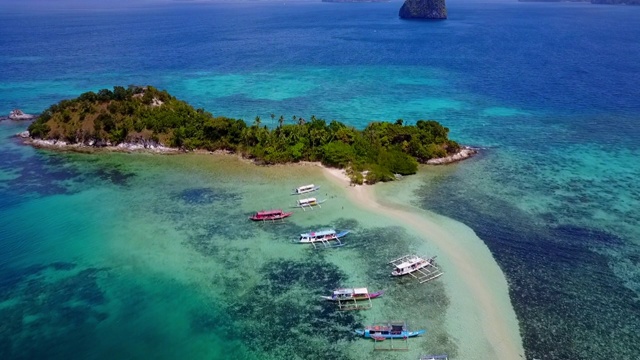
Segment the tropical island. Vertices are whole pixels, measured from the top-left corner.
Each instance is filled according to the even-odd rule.
[[[415,125],[405,125],[401,118],[394,122],[372,122],[362,131],[333,120],[329,123],[312,115],[309,120],[294,115],[290,124],[281,117],[270,116],[275,128],[269,129],[258,116],[250,126],[242,120],[213,115],[203,109],[196,109],[184,101],[178,100],[166,91],[149,86],[115,86],[113,90],[103,89],[97,92],[87,92],[74,99],[63,100],[45,110],[28,128],[28,133],[21,134],[31,145],[68,149],[95,149],[109,147],[119,147],[125,149],[153,149],[222,151],[237,154],[263,164],[275,164],[305,161],[320,162],[326,166],[346,169],[353,183],[361,184],[365,181],[370,184],[393,180],[399,175],[416,174],[418,164],[445,158],[455,162],[475,153],[448,138],[449,129],[432,120],[418,120]]]

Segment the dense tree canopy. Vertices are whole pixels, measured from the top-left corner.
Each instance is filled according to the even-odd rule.
[[[433,158],[446,156],[459,150],[459,145],[454,141],[448,139],[448,129],[434,120],[420,120],[414,125],[404,125],[401,118],[394,123],[384,122],[373,122],[361,131],[334,120],[330,122],[311,116],[309,120],[293,115],[293,123],[286,123],[284,116],[279,116],[277,127],[271,129],[261,124],[261,117],[256,117],[252,125],[248,125],[242,120],[213,115],[201,109],[197,109],[163,91],[158,90],[150,86],[142,87],[131,86],[127,88],[117,86],[112,90],[104,89],[97,92],[87,92],[72,100],[64,100],[46,109],[35,122],[30,125],[29,130],[33,138],[53,139],[96,146],[115,145],[124,142],[156,142],[163,145],[185,149],[225,150],[239,153],[267,164],[294,162],[303,160],[320,161],[328,166],[352,169],[354,181],[359,182],[363,177],[357,174],[368,170],[367,183],[392,180],[395,174],[406,175],[416,173],[418,164]],[[277,115],[271,114],[273,124]]]

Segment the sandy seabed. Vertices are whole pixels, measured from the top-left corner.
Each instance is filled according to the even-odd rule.
[[[413,230],[426,241],[428,241],[440,251],[438,255],[439,263],[446,265],[445,276],[441,278],[452,298],[452,308],[447,315],[453,335],[460,337],[461,355],[465,358],[492,358],[510,360],[524,358],[524,352],[517,319],[508,295],[508,286],[504,275],[486,246],[471,229],[453,220],[424,211],[406,204],[384,204],[377,195],[374,186],[350,186],[350,181],[343,170],[321,167],[326,178],[344,189],[347,199],[365,210],[371,211],[396,221]],[[481,330],[488,343],[488,347],[480,345],[481,349],[476,346],[465,346],[465,338],[470,341],[468,329],[477,325],[481,326]]]

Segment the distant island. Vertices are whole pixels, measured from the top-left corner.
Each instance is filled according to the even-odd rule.
[[[399,175],[415,174],[419,163],[443,163],[455,161],[471,156],[475,151],[463,147],[448,138],[449,129],[432,120],[420,120],[414,125],[404,125],[400,118],[395,123],[373,122],[361,131],[334,120],[328,123],[311,115],[309,120],[294,116],[289,120],[271,113],[272,129],[267,128],[260,117],[255,118],[253,124],[248,125],[242,120],[213,115],[203,109],[196,109],[187,103],[151,86],[132,86],[128,87],[116,86],[113,90],[103,89],[97,92],[87,92],[72,100],[63,100],[49,107],[28,127],[28,131],[20,135],[29,143],[36,146],[86,151],[91,149],[108,148],[125,150],[172,151],[204,150],[236,153],[264,164],[273,164],[303,161],[318,161],[327,166],[347,169],[354,183],[364,183],[364,171],[367,183],[393,180]]]
[[[566,2],[564,1],[573,2],[589,2],[593,4],[617,5],[640,5],[640,0],[517,0],[520,2]]]

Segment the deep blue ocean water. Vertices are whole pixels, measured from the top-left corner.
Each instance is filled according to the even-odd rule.
[[[152,84],[215,114],[251,119],[259,115],[268,122],[269,113],[337,119],[360,128],[373,120],[414,122],[420,119],[437,119],[450,128],[453,139],[484,148],[480,156],[466,162],[430,172],[419,194],[422,206],[459,220],[472,227],[489,246],[508,279],[528,358],[553,359],[640,359],[640,186],[640,42],[640,7],[563,4],[450,2],[448,21],[414,22],[397,19],[399,4],[259,3],[200,5],[172,5],[114,10],[78,10],[26,13],[8,10],[0,14],[0,115],[18,107],[33,114],[60,100],[112,85]],[[55,236],[34,230],[18,234],[9,231],[18,223],[33,222],[29,209],[42,217],[65,204],[65,195],[90,191],[94,187],[126,187],[129,172],[19,146],[10,136],[27,126],[2,121],[0,156],[0,259],[4,288],[18,290],[31,307],[41,286],[18,285],[33,274],[73,267],[72,261],[34,268],[24,264],[52,262],[47,243],[70,230],[56,229]],[[104,269],[89,267],[59,286],[81,286],[85,291],[72,296],[96,302],[76,317],[98,322],[104,315],[95,282]],[[89,324],[78,321],[77,328],[66,322],[59,338],[70,337]],[[4,327],[0,344],[6,350],[10,340],[6,334],[21,330]],[[58,339],[55,334],[33,344],[34,348],[48,346]],[[99,238],[101,230],[80,227],[79,232]],[[42,320],[55,328],[58,316]],[[11,306],[11,300],[1,298],[0,306]],[[57,288],[45,287],[53,295]]]

